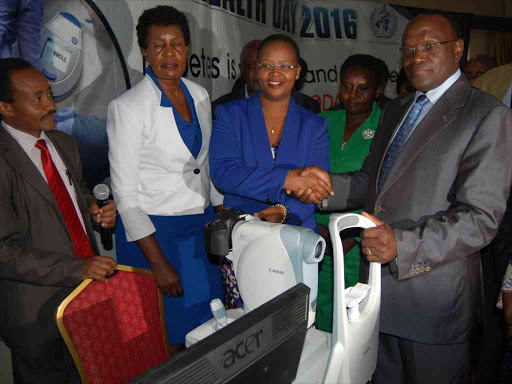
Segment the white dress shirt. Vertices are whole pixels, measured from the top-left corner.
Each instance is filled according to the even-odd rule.
[[[458,80],[461,75],[460,69],[459,69],[439,86],[436,88],[426,92],[425,95],[429,101],[425,103],[419,115],[409,136],[410,136],[415,129],[423,119],[433,106],[452,85]],[[418,97],[424,93],[420,91],[416,91],[414,101],[409,108],[405,114],[403,119],[398,127],[401,127],[405,119],[414,105]],[[398,128],[393,135],[393,139],[398,131]],[[391,139],[390,143],[393,141]]]

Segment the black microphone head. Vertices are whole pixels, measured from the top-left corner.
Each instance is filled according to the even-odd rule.
[[[94,197],[98,200],[107,200],[109,196],[110,192],[108,186],[104,184],[99,184],[94,187],[93,192]]]

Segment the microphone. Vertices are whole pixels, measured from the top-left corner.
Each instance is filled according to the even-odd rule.
[[[99,184],[94,187],[93,192],[94,197],[97,199],[97,203],[99,208],[103,207],[108,203],[108,199],[110,192],[108,186],[104,184]],[[100,226],[100,230],[101,240],[102,245],[105,250],[113,250],[112,228],[104,228]]]

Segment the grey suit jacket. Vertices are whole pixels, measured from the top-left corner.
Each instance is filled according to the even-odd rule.
[[[480,296],[480,250],[492,240],[504,213],[511,183],[512,165],[512,111],[492,97],[472,87],[462,75],[435,104],[411,135],[395,163],[381,191],[377,191],[377,181],[382,161],[392,137],[413,99],[411,94],[388,103],[382,113],[381,120],[369,154],[360,172],[333,175],[334,197],[328,200],[327,210],[343,210],[363,207],[393,228],[397,244],[397,259],[382,267],[381,332],[425,343],[440,344],[468,341]]]
[[[66,226],[57,204],[45,180],[18,143],[0,125],[0,304],[0,337],[10,346],[18,346],[34,343],[41,343],[57,339],[59,335],[55,320],[55,310],[63,299],[80,283],[83,272],[83,261],[75,256],[72,243]],[[77,191],[78,202],[94,252],[99,253],[95,242],[88,209],[88,201],[92,199],[82,178],[82,168],[78,150],[71,136],[55,131],[46,133],[61,156],[70,174]]]

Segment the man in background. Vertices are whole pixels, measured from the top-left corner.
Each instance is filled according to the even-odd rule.
[[[472,83],[477,79],[488,71],[496,67],[497,65],[496,59],[489,56],[483,55],[477,55],[469,60],[463,67],[462,71],[468,80]]]
[[[502,102],[507,106],[512,108],[512,63],[491,69],[479,78],[473,83],[473,86],[485,92],[490,94]]]
[[[261,43],[261,40],[250,40],[242,49],[239,66],[240,72],[240,77],[235,82],[231,92],[220,97],[212,102],[212,113],[215,118],[215,108],[219,105],[223,104],[227,102],[239,99],[251,97],[259,88],[256,77],[253,76],[256,68],[258,49]]]

